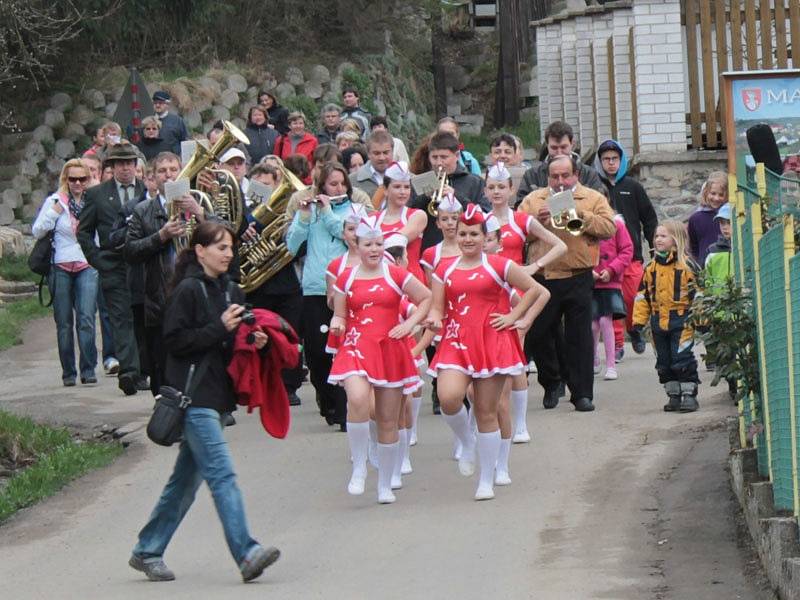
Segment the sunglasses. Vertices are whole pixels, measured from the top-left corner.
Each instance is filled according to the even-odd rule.
[[[82,176],[80,177],[69,177],[67,178],[70,183],[85,183],[89,180],[89,176]]]

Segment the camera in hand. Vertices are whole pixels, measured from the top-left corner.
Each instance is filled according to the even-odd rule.
[[[244,311],[240,315],[242,322],[246,323],[246,324],[251,326],[255,324],[256,318],[252,310],[252,304],[246,303],[244,306]]]

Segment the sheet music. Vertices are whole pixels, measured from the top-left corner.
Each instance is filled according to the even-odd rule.
[[[190,183],[188,179],[181,179],[174,181],[166,181],[164,187],[164,196],[168,202],[182,197],[189,194],[190,188]]]
[[[429,196],[435,192],[438,189],[439,181],[434,171],[429,171],[421,174],[412,176],[411,181],[412,188],[417,195]]]
[[[557,215],[576,207],[572,190],[566,190],[551,195],[548,199],[547,203],[551,214],[553,215]]]

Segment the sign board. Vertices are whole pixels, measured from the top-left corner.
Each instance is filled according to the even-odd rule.
[[[800,70],[771,70],[763,71],[728,72],[723,74],[725,87],[728,160],[728,170],[741,182],[745,182],[747,167],[755,164],[747,143],[747,130],[758,124],[767,124],[772,130],[782,160],[800,154]]]

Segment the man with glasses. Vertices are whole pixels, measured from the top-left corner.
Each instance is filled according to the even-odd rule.
[[[610,204],[615,211],[623,216],[634,247],[633,259],[623,275],[622,292],[627,314],[625,325],[630,337],[634,351],[638,354],[644,353],[646,345],[641,332],[632,328],[632,316],[633,304],[643,273],[643,261],[642,238],[646,239],[650,248],[653,248],[653,237],[658,224],[658,219],[652,203],[642,185],[627,174],[628,158],[622,146],[614,140],[607,140],[600,143],[594,165],[605,185]],[[615,343],[617,356],[620,360],[623,354],[624,330],[622,320],[615,320],[614,324],[615,330]]]
[[[337,104],[329,103],[324,106],[321,112],[323,127],[317,134],[319,144],[336,144],[336,138],[341,131],[341,109]]]
[[[113,241],[112,234],[119,225],[119,221],[125,207],[144,195],[145,189],[141,181],[135,179],[137,155],[134,146],[126,141],[111,148],[107,161],[111,166],[114,177],[87,190],[77,235],[78,241],[88,261],[99,273],[101,286],[114,332],[115,349],[120,366],[118,377],[120,389],[127,395],[135,395],[140,377],[140,365],[134,330],[130,291],[127,279],[127,268],[122,256],[122,247]]]

